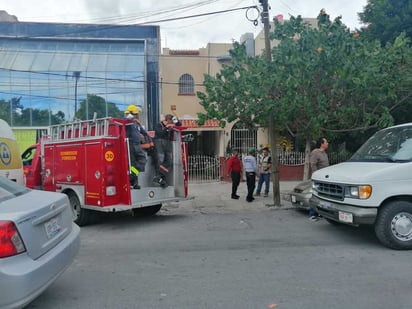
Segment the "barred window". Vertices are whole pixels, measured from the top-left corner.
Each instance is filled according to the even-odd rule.
[[[189,74],[183,74],[179,79],[179,94],[194,94],[194,81],[193,77]]]

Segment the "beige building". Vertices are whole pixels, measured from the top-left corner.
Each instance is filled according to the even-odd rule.
[[[228,124],[225,128],[221,128],[218,121],[209,120],[202,127],[197,124],[197,112],[204,112],[203,107],[199,104],[199,100],[196,95],[197,91],[205,91],[203,84],[205,74],[215,76],[220,70],[223,64],[231,61],[229,50],[233,48],[233,44],[217,43],[209,43],[205,48],[201,48],[197,50],[172,50],[168,48],[164,48],[160,59],[161,97],[161,110],[163,114],[174,113],[181,119],[184,126],[188,127],[188,131],[194,135],[195,139],[189,146],[189,154],[201,154],[217,156],[224,156],[229,145],[233,148],[233,127],[235,123]],[[248,33],[242,36],[240,42],[245,44],[249,55],[255,56],[255,42],[252,34]],[[246,132],[242,135],[246,135],[247,142],[242,142],[241,148],[256,147],[257,132]]]
[[[206,90],[203,86],[204,74],[215,75],[220,69],[223,62],[230,60],[229,51],[232,47],[232,44],[209,43],[206,48],[201,48],[197,50],[171,50],[165,47],[160,60],[161,98],[161,110],[163,114],[172,113],[177,115],[182,122],[184,126],[188,127],[190,132],[194,135],[195,139],[190,145],[189,154],[223,155],[227,141],[226,134],[226,129],[221,128],[218,121],[208,121],[202,126],[198,126],[197,121],[198,117],[196,113],[205,111],[199,103],[196,92]]]

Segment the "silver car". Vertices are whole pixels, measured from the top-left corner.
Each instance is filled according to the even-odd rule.
[[[78,252],[80,244],[80,228],[72,222],[72,213],[67,196],[59,193],[31,190],[5,178],[0,176],[0,308],[22,308],[32,301],[62,274],[65,269],[71,264]]]
[[[293,190],[290,194],[290,200],[293,206],[297,207],[298,208],[305,209],[309,210],[310,206],[309,201],[312,195],[312,182],[311,180],[307,180],[300,183],[296,186],[295,186]]]

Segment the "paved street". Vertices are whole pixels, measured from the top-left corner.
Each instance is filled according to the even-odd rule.
[[[376,239],[372,230],[365,228],[357,229],[344,226],[332,226],[323,220],[312,222],[308,220],[307,213],[294,210],[287,201],[282,207],[266,207],[271,198],[260,198],[251,203],[244,201],[246,185],[242,182],[239,201],[230,199],[230,183],[190,185],[191,194],[196,198],[176,205],[168,205],[152,218],[136,218],[127,213],[105,215],[99,223],[82,228],[80,252],[74,263],[51,287],[27,308],[140,308],[144,309],[171,308],[181,309],[202,308],[283,308],[288,309],[317,308],[412,308],[411,251],[394,251],[381,246]],[[285,192],[293,187],[295,183],[282,183],[281,190]]]

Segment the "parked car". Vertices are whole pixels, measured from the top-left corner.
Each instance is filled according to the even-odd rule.
[[[29,189],[0,175],[0,308],[21,308],[27,305],[45,290],[48,286],[54,282],[73,261],[78,252],[80,244],[80,228],[73,223],[73,217],[68,198],[65,194],[34,190]]]
[[[293,206],[297,207],[297,208],[309,210],[310,206],[310,205],[309,201],[312,195],[312,182],[311,180],[307,180],[300,183],[296,186],[294,188],[290,195],[290,200]]]

